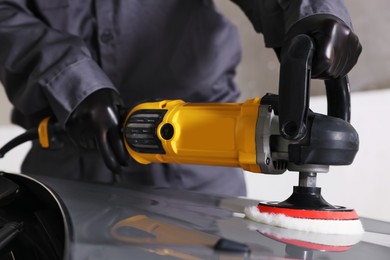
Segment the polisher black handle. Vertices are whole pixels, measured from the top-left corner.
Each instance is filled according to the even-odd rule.
[[[325,81],[327,100],[327,110],[328,108],[327,114],[330,116],[336,117],[344,120],[350,123],[351,115],[351,108],[350,89],[348,77],[347,75],[342,78],[326,80]]]
[[[314,50],[314,44],[310,36],[303,34],[295,37],[288,42],[281,50],[279,88],[279,103],[278,107],[279,117],[279,126],[281,134],[284,138],[291,140],[299,140],[305,136],[307,131],[306,125],[309,106],[309,95],[311,75],[311,67]]]
[[[315,47],[313,40],[307,35],[302,34],[297,36],[292,39],[282,48],[281,52],[279,88],[279,103],[278,107],[280,132],[283,137],[290,140],[300,140],[307,134],[307,119],[309,108],[311,73],[312,60]],[[350,110],[350,91],[348,77],[346,76],[342,78],[325,80],[326,91],[327,95],[328,115],[342,119],[349,122],[351,113]]]

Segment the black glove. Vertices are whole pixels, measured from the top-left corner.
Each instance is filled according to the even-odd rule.
[[[71,115],[66,124],[66,129],[72,141],[81,148],[88,149],[98,149],[100,152],[108,168],[115,172],[119,172],[121,167],[128,164],[130,157],[125,148],[122,139],[120,131],[120,116],[119,112],[122,102],[118,94],[113,89],[101,89],[87,96],[76,108]]]
[[[315,51],[312,64],[312,77],[324,79],[339,78],[345,76],[353,67],[357,62],[359,56],[362,50],[362,48],[358,38],[344,22],[335,16],[324,14],[320,14],[307,17],[299,21],[288,30],[287,35],[287,39],[290,39],[299,34],[306,34],[310,36],[314,39],[315,47]]]

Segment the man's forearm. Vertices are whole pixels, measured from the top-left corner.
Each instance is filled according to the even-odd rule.
[[[113,87],[111,82],[91,57],[90,53],[83,41],[76,36],[52,29],[29,10],[25,1],[19,0],[0,1],[0,40],[2,44],[0,51],[0,78],[13,105],[22,113],[26,115],[33,114],[48,108],[52,109],[59,121],[65,121],[71,112],[86,95],[100,88]]]

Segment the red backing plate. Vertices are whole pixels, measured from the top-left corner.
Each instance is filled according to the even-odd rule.
[[[339,210],[317,210],[297,209],[289,208],[275,207],[270,205],[258,204],[258,208],[261,213],[278,214],[282,214],[289,217],[298,218],[314,219],[337,220],[354,220],[359,219],[357,213],[353,210],[345,209]]]

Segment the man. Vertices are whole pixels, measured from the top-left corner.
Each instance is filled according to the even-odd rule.
[[[216,10],[212,0],[129,0],[114,1],[100,0],[0,0],[0,78],[14,107],[12,122],[27,128],[35,127],[42,118],[52,116],[67,129],[70,137],[63,149],[44,151],[35,142],[22,167],[23,172],[75,179],[104,182],[121,181],[146,185],[234,195],[245,195],[245,184],[241,170],[233,168],[163,164],[139,165],[130,159],[122,144],[118,127],[120,120],[120,106],[130,107],[144,100],[163,99],[180,99],[199,102],[229,102],[237,100],[239,91],[234,81],[235,69],[240,60],[240,49],[237,32],[234,26]],[[265,44],[278,52],[286,39],[302,33],[312,36],[316,45],[314,61],[313,76],[319,78],[334,78],[345,75],[356,63],[361,50],[359,42],[352,30],[349,15],[342,0],[233,0],[245,12],[257,32],[264,34]],[[92,152],[90,148],[97,148],[100,153]]]

